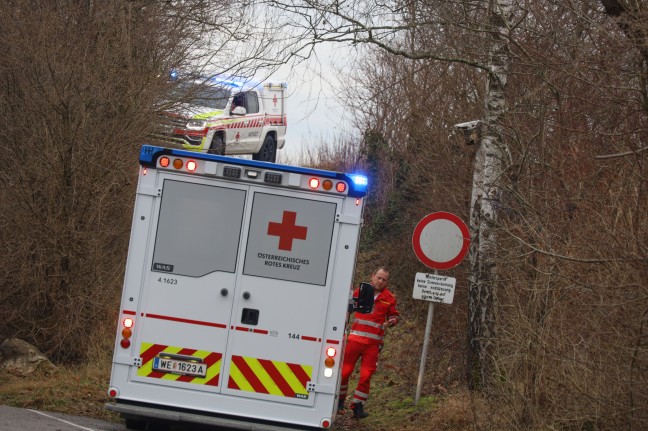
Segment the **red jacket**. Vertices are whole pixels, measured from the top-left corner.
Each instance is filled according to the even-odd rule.
[[[396,308],[396,298],[386,287],[378,295],[375,299],[372,313],[368,314],[355,313],[354,319],[348,339],[367,344],[383,344],[383,338],[385,334],[385,322],[393,317],[398,321],[400,314]],[[357,297],[359,289],[355,289],[353,296]]]

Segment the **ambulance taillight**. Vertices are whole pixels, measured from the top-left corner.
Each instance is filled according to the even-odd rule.
[[[196,161],[190,160],[186,163],[186,167],[188,171],[193,172],[195,171],[197,167],[197,163],[195,162]]]
[[[319,186],[319,179],[317,178],[311,178],[308,183],[310,188],[313,189],[317,189]]]
[[[167,157],[161,157],[159,161],[160,166],[164,168],[168,167],[170,164],[170,159]]]
[[[324,372],[324,376],[327,377],[332,377],[333,373],[333,368],[335,365],[335,361],[334,357],[335,357],[337,352],[335,348],[333,347],[328,347],[325,352],[326,353],[326,357],[324,363],[325,367]]]
[[[120,346],[125,349],[130,347],[131,343],[130,339],[132,335],[132,329],[131,329],[134,325],[134,320],[129,317],[123,319],[122,324],[122,329],[121,333],[123,338],[120,342]]]

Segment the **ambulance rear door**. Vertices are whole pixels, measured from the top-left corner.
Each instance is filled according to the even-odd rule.
[[[153,251],[148,258],[143,282],[144,286],[135,348],[141,362],[138,367],[133,367],[132,380],[152,384],[215,392],[219,392],[222,385],[223,359],[226,350],[237,275],[236,271],[245,216],[248,186],[224,182],[203,182],[200,178],[182,177],[168,173],[159,173],[156,186],[161,192],[151,225],[152,232],[148,249]]]
[[[310,194],[299,191],[287,194],[273,188],[251,187],[247,205],[250,212],[248,228],[244,235],[245,250],[241,254],[242,272],[238,281],[226,361],[226,379],[222,392],[232,395],[312,407],[315,397],[311,387],[321,366],[326,317],[331,287],[333,258],[331,253],[337,245],[338,225],[335,218],[343,202],[343,197],[320,194]]]

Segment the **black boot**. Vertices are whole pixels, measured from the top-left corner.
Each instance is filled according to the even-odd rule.
[[[364,411],[363,408],[363,404],[358,402],[356,402],[351,405],[351,407],[353,411],[353,417],[356,418],[360,419],[368,417],[369,414]]]
[[[338,402],[338,414],[341,414],[345,413],[344,402],[344,400],[340,399]]]

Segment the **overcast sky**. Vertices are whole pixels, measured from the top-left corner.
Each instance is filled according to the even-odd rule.
[[[288,94],[287,103],[288,125],[285,145],[283,150],[297,157],[300,153],[303,146],[315,146],[325,139],[332,140],[336,136],[352,132],[349,113],[345,112],[338,97],[345,89],[341,82],[348,82],[348,78],[340,74],[338,69],[343,66],[345,71],[350,67],[352,50],[344,47],[339,44],[323,44],[316,48],[317,56],[299,64],[293,68],[285,65],[272,75],[272,79],[280,80],[288,83]]]

